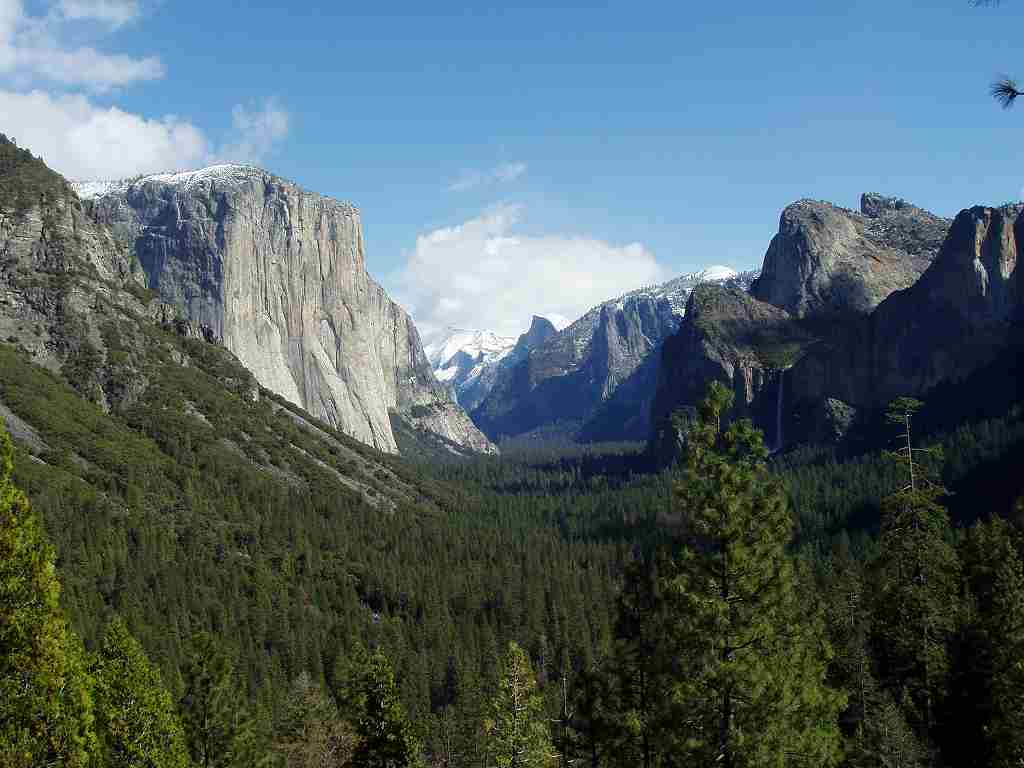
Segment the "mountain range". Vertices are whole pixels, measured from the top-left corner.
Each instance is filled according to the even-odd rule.
[[[528,331],[521,336],[512,348],[475,362],[470,375],[458,379],[456,392],[460,402],[491,440],[528,435],[560,436],[582,441],[645,440],[650,430],[650,404],[655,390],[657,355],[665,339],[675,332],[685,312],[687,298],[696,285],[706,282],[748,287],[757,273],[738,273],[729,267],[717,266],[681,276],[662,284],[641,288],[598,304],[572,323],[557,327],[542,316],[535,316]]]
[[[131,356],[119,353],[125,338],[139,338],[152,325],[221,345],[251,372],[257,385],[284,398],[334,428],[386,453],[426,442],[447,453],[489,452],[502,437],[555,436],[579,441],[664,440],[671,413],[694,406],[711,378],[727,382],[737,393],[735,415],[752,416],[775,447],[841,439],[895,395],[924,393],[966,379],[1011,354],[1019,338],[1021,291],[1016,264],[1020,206],[968,208],[951,221],[894,197],[865,193],[858,211],[811,199],[787,205],[758,272],[713,267],[601,302],[573,322],[538,315],[516,340],[486,331],[455,330],[425,349],[413,321],[368,274],[359,213],[354,206],[311,192],[259,168],[230,165],[109,182],[71,183],[34,161],[20,164],[16,185],[6,178],[5,214],[0,232],[0,334],[46,368],[74,371],[73,385],[109,412],[128,408],[154,384]]]

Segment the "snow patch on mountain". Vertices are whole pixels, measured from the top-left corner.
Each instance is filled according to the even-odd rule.
[[[236,186],[246,182],[255,181],[278,180],[283,183],[290,183],[255,166],[225,163],[189,170],[181,170],[150,174],[145,174],[127,178],[112,180],[84,180],[72,181],[69,183],[81,200],[94,200],[113,194],[123,193],[131,188],[148,184],[158,184],[173,187],[178,191],[186,192],[198,185],[206,183],[228,186]],[[351,203],[338,201],[343,207],[354,208]]]
[[[500,336],[488,330],[474,330],[450,328],[447,335],[441,339],[425,346],[424,350],[435,372],[449,368],[454,358],[461,352],[474,361],[484,358],[491,360],[499,359],[509,352],[517,339]]]

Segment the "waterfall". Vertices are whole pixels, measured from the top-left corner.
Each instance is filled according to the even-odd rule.
[[[780,369],[778,373],[777,401],[776,408],[776,429],[775,452],[781,451],[783,447],[783,430],[782,425],[783,395],[784,369]]]

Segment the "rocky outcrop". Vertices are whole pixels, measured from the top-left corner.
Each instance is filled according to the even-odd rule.
[[[367,273],[359,212],[351,205],[310,192],[260,169],[243,166],[217,166],[197,171],[149,176],[122,183],[81,188],[91,195],[91,213],[133,248],[154,290],[191,322],[204,326],[248,367],[262,384],[353,437],[390,453],[397,449],[388,413],[393,410],[413,424],[476,451],[493,449],[433,375],[412,320]]]
[[[131,252],[116,241],[108,230],[91,219],[66,181],[35,158],[0,135],[0,341],[16,345],[33,362],[66,375],[77,389],[106,410],[132,403],[145,383],[144,373],[133,367],[130,354],[113,362],[107,354],[110,338],[131,339],[135,317],[146,318],[158,309],[147,292],[145,276]]]
[[[737,394],[735,415],[750,416],[764,430],[769,445],[777,448],[794,442],[842,440],[859,419],[875,414],[896,396],[909,395],[927,398],[928,393],[963,382],[1020,348],[1024,319],[1018,245],[1024,233],[1023,204],[995,208],[977,207],[962,211],[944,232],[939,248],[931,249],[942,221],[898,199],[865,194],[860,215],[825,204],[800,202],[786,209],[782,225],[765,258],[765,272],[748,295],[702,287],[691,298],[692,305],[677,334],[665,344],[653,417],[665,425],[671,412],[696,404],[710,379],[728,382]],[[918,279],[903,285],[922,262],[928,263]],[[871,240],[883,250],[869,252],[864,243]],[[1002,392],[1010,387],[992,382]],[[836,289],[837,274],[844,289]]]
[[[955,219],[936,259],[911,288],[891,294],[866,320],[837,333],[813,355],[806,358],[794,370],[794,395],[816,401],[830,396],[862,408],[879,408],[898,395],[921,395],[940,383],[961,380],[992,361],[1013,340],[1021,321],[1022,291],[1018,250],[1024,231],[1021,204],[999,208],[977,207],[962,211]]]
[[[646,440],[650,431],[650,405],[656,383],[657,355],[663,341],[677,330],[690,293],[696,285],[709,280],[749,282],[753,276],[722,269],[715,272],[686,275],[659,286],[638,290],[596,306],[569,326],[530,347],[528,354],[502,365],[489,395],[473,413],[474,421],[491,437],[544,431],[583,440]]]
[[[802,200],[788,206],[782,213],[779,228],[768,249],[760,276],[750,290],[755,298],[784,309],[799,318],[823,315],[867,314],[892,292],[912,285],[934,259],[950,222],[898,199],[869,193],[862,196],[860,214],[822,201]]]
[[[758,300],[739,288],[709,284],[697,287],[691,294],[685,318],[677,333],[665,342],[651,417],[655,424],[665,424],[672,413],[681,408],[693,408],[703,398],[708,382],[717,380],[727,384],[735,392],[734,408],[729,418],[750,417],[765,428],[767,442],[771,446],[781,446],[784,434],[781,415],[787,372],[816,340],[799,321],[783,309]]]

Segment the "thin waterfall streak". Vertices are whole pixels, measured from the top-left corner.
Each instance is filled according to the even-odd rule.
[[[783,445],[782,411],[783,409],[783,391],[784,369],[780,369],[778,376],[776,419],[776,441],[775,452],[782,451]]]

